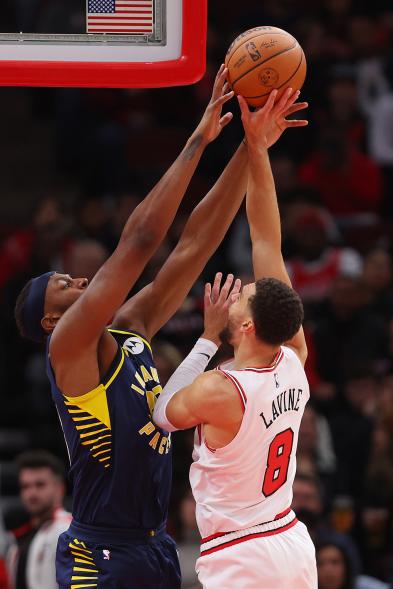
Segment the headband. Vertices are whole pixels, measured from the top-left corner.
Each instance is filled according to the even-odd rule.
[[[44,315],[45,297],[47,287],[50,277],[56,272],[52,271],[32,279],[31,285],[24,306],[23,317],[24,329],[27,337],[32,340],[38,342],[42,342],[45,335],[41,322]]]

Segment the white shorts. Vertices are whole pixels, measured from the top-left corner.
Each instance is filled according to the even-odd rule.
[[[259,533],[261,525],[250,529],[239,538],[239,532],[226,534],[215,540],[202,544],[201,555],[196,564],[196,570],[203,589],[317,589],[318,585],[315,553],[315,549],[306,527],[303,523],[296,520],[293,524],[284,526],[282,531],[277,529]]]

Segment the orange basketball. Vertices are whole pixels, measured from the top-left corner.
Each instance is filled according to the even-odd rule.
[[[287,88],[291,87],[295,90],[301,89],[306,75],[306,62],[303,50],[295,38],[284,30],[275,27],[261,26],[249,30],[243,33],[236,38],[229,48],[225,60],[225,64],[228,69],[228,80],[235,93],[242,95],[250,106],[258,107],[264,105],[270,93],[274,89],[279,90],[277,100]]]

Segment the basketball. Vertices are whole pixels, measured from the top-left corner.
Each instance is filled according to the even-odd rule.
[[[302,86],[306,75],[306,61],[304,53],[300,45],[294,37],[284,30],[275,27],[261,26],[249,30],[243,33],[236,38],[229,48],[225,60],[225,64],[228,69],[228,80],[234,92],[243,96],[249,105],[255,107],[263,106],[272,90],[278,89],[277,101],[288,86],[298,91]]]

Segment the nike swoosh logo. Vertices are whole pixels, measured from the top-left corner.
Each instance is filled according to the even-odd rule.
[[[198,354],[203,355],[204,355],[209,361],[211,357],[207,354],[205,353],[200,353]]]

